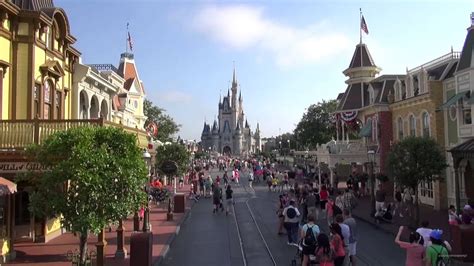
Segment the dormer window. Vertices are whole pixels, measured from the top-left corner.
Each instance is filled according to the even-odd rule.
[[[419,80],[418,76],[414,76],[412,77],[413,83],[413,96],[418,96],[420,92],[419,81]]]
[[[394,84],[395,97],[395,101],[399,101],[402,100],[402,84],[400,80],[398,78]]]

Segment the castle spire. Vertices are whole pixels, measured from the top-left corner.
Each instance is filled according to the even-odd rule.
[[[234,61],[233,65],[234,63],[233,70],[233,74],[232,87],[236,86],[237,84],[236,74],[235,61]]]

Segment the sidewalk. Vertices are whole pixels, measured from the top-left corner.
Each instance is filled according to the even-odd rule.
[[[358,204],[356,208],[352,211],[353,216],[359,219],[367,222],[372,224],[376,227],[389,233],[393,234],[395,236],[398,232],[400,224],[406,226],[410,225],[410,219],[407,217],[400,218],[397,213],[393,219],[392,223],[386,223],[382,222],[379,224],[376,223],[374,218],[370,216],[371,211],[370,196],[358,198]],[[429,221],[429,227],[443,230],[445,239],[450,240],[450,234],[448,220],[448,214],[447,210],[435,210],[431,207],[426,205],[420,204],[420,222],[425,220]]]
[[[15,243],[15,250],[17,254],[16,259],[7,264],[21,266],[27,265],[54,266],[70,266],[71,262],[66,255],[69,251],[75,251],[79,249],[79,239],[71,233],[66,233],[46,243]],[[168,250],[171,243],[179,232],[180,226],[185,219],[187,214],[192,206],[193,202],[188,200],[186,196],[186,209],[185,213],[174,213],[174,217],[173,221],[167,221],[167,204],[163,203],[159,206],[152,206],[150,212],[150,222],[153,235],[153,258],[154,264],[161,260]],[[114,265],[121,266],[130,265],[129,257],[126,259],[115,260],[114,255],[117,247],[116,234],[116,226],[113,226],[111,233],[106,229],[106,236],[107,245],[105,249],[106,259],[106,265]],[[125,250],[130,251],[130,239],[133,228],[133,217],[129,217],[124,223]],[[93,235],[88,238],[88,252],[96,250],[97,237]],[[188,184],[178,191],[187,194],[190,188]],[[144,223],[140,222],[140,230]]]

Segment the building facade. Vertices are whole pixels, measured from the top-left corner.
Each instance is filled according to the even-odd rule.
[[[467,30],[467,34],[459,60],[455,66],[454,74],[447,79],[443,85],[444,93],[444,103],[440,109],[443,110],[445,126],[444,132],[445,136],[447,161],[449,165],[446,171],[447,179],[447,191],[448,203],[460,208],[465,205],[474,201],[474,173],[473,169],[474,165],[474,127],[472,121],[473,106],[474,76],[474,22]],[[474,21],[474,12],[471,16],[471,21]]]
[[[218,109],[218,119],[214,121],[213,125],[205,123],[203,129],[201,136],[201,146],[204,151],[212,151],[228,155],[247,155],[261,150],[261,141],[259,125],[257,122],[255,133],[252,132],[244,113],[242,93],[238,91],[238,83],[236,77],[235,68],[233,74],[232,86],[225,97],[219,100]]]

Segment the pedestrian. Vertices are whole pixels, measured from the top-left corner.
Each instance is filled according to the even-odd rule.
[[[386,193],[383,189],[381,183],[380,185],[379,183],[378,188],[375,194],[375,209],[376,211],[375,216],[380,216],[383,210],[385,203]]]
[[[404,206],[404,209],[403,209],[405,213],[408,217],[412,217],[413,203],[413,197],[410,189],[409,188],[405,188],[404,190],[403,197],[402,201]]]
[[[357,204],[357,200],[355,196],[350,189],[346,188],[346,189],[342,197],[343,199],[343,210],[346,209],[350,210],[351,211],[355,208]]]
[[[426,247],[428,244],[430,239],[430,235],[432,231],[433,230],[429,228],[429,221],[425,220],[423,221],[422,221],[421,225],[422,226],[415,230],[418,233],[423,237],[424,241],[424,246]]]
[[[335,255],[334,256],[334,265],[337,266],[343,266],[344,261],[346,253],[344,247],[344,238],[342,234],[340,225],[336,223],[334,223],[330,225],[331,240],[331,245],[334,250]]]
[[[229,185],[228,180],[228,176],[226,170],[223,175],[224,186],[227,187],[228,183]]]
[[[295,202],[294,200],[290,200],[289,205],[283,210],[284,222],[284,226],[287,232],[288,238],[288,245],[296,245],[298,230],[298,222],[300,214],[298,210],[295,206]]]
[[[300,236],[301,238],[303,259],[302,266],[310,265],[309,264],[309,255],[315,254],[315,251],[317,243],[317,236],[319,235],[320,231],[320,230],[319,226],[315,224],[315,219],[314,215],[308,215],[308,223],[304,224],[302,228],[301,227]]]
[[[342,235],[343,237],[345,254],[344,263],[343,265],[348,265],[349,257],[349,247],[350,233],[351,235],[350,229],[348,225],[343,223],[344,221],[343,215],[341,214],[339,214],[335,216],[335,220],[338,225],[340,226]]]
[[[278,231],[278,235],[282,235],[283,233],[284,222],[284,218],[283,211],[286,206],[287,208],[287,197],[284,195],[279,195],[279,201],[278,205],[277,214],[279,221]]]
[[[316,204],[317,204],[317,201],[315,192],[311,189],[310,189],[308,194],[306,198],[306,204],[308,212],[308,216],[313,215],[316,220],[319,218],[318,216]],[[317,194],[317,189],[316,192]]]
[[[423,237],[419,233],[415,232],[411,232],[409,238],[409,242],[400,241],[400,237],[404,229],[404,226],[400,226],[395,241],[401,248],[406,249],[406,255],[405,266],[423,266],[424,264],[425,250]]]
[[[318,263],[319,261],[319,266],[333,266],[334,264],[335,251],[331,244],[330,243],[329,237],[325,234],[324,233],[320,233],[317,238],[317,242],[318,244],[315,253]]]
[[[449,224],[453,225],[457,225],[461,223],[461,219],[459,217],[456,212],[454,204],[449,206],[448,215],[448,220]]]
[[[226,215],[228,215],[230,210],[230,208],[233,204],[233,190],[232,190],[230,185],[228,185],[225,192],[226,196]]]
[[[426,251],[425,255],[426,259],[426,266],[449,265],[449,254],[448,250],[442,239],[443,230],[436,229],[431,231],[430,236],[430,244],[426,247]]]
[[[179,188],[183,188],[184,184],[184,175],[180,175],[179,180]]]
[[[213,194],[212,199],[213,197],[213,213],[217,213],[218,211],[218,209],[221,205],[221,194],[220,196],[221,191],[219,187],[218,186],[214,186]]]
[[[249,171],[249,180],[248,178],[249,183],[249,187],[252,188],[252,184],[254,180],[254,176],[253,171]]]
[[[326,206],[326,218],[328,225],[329,225],[334,222],[334,206],[335,208],[334,201],[332,199],[328,199]],[[340,210],[337,206],[338,210]]]
[[[199,188],[200,196],[205,197],[205,182],[204,178],[202,174],[199,174],[199,178],[198,180],[199,184]]]
[[[400,187],[397,187],[396,190],[394,197],[395,201],[395,204],[393,212],[395,216],[397,211],[399,216],[399,217],[403,218],[404,217],[402,213],[402,195]]]
[[[352,266],[356,266],[356,249],[358,237],[358,233],[356,220],[351,216],[351,212],[349,210],[345,209],[343,212],[344,219],[343,223],[349,226],[350,232],[348,249],[349,253],[349,258],[351,265]]]
[[[326,212],[326,203],[328,202],[329,194],[327,190],[327,189],[326,185],[322,185],[319,193],[320,201],[320,206],[321,210],[323,213]]]

